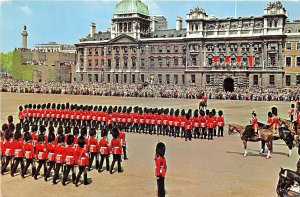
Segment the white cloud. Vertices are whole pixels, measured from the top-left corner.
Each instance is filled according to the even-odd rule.
[[[31,8],[30,8],[26,5],[24,6],[23,6],[20,8],[23,13],[27,15],[32,15],[32,11]]]

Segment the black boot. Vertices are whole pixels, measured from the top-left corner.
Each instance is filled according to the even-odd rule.
[[[72,180],[73,184],[75,184],[76,178],[76,177],[75,173],[72,173]]]
[[[33,178],[36,172],[36,168],[34,166],[32,169],[32,176]]]
[[[84,185],[88,185],[89,184],[87,178],[87,173],[85,173],[84,176]]]
[[[97,157],[96,160],[96,169],[99,169],[99,161]]]

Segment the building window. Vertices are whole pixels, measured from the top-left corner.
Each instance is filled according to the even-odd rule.
[[[162,53],[163,51],[163,49],[160,45],[158,48],[159,53]]]
[[[98,48],[95,48],[95,55],[94,53],[95,56],[98,55]]]
[[[98,59],[96,59],[95,62],[95,66],[98,67]]]
[[[123,49],[124,53],[127,53],[128,50],[127,47],[124,47]]]
[[[145,52],[145,47],[143,45],[141,48],[141,53],[144,54]]]
[[[174,46],[174,53],[178,53],[178,46]]]
[[[300,57],[296,57],[296,64],[299,68],[300,66]]]
[[[158,83],[161,84],[162,82],[162,75],[160,74],[158,74]]]
[[[119,68],[119,63],[120,65],[119,61],[119,57],[116,57],[116,68]]]
[[[132,53],[135,54],[136,52],[136,47],[132,47]]]
[[[145,67],[145,59],[141,59],[141,67]],[[153,64],[154,66],[154,63]]]
[[[291,43],[286,43],[286,50],[291,50]]]
[[[120,50],[120,48],[118,47],[115,48],[116,54],[119,54]]]
[[[124,67],[127,68],[128,66],[128,62],[127,57],[124,57]]]
[[[214,56],[210,55],[208,57],[208,65],[212,65],[213,61],[213,57]]]
[[[219,58],[220,63],[224,62],[225,60],[224,56],[225,55],[221,54],[220,53]]]
[[[166,76],[166,83],[169,84],[170,84],[170,75],[168,73]]]
[[[288,75],[286,77],[286,86],[290,86],[291,84],[291,77],[292,76]]]
[[[144,74],[141,74],[141,82],[145,82]]]
[[[136,66],[136,58],[132,58],[132,67],[135,68]]]
[[[296,78],[296,85],[300,85],[300,75],[297,75]]]
[[[291,57],[286,57],[286,67],[290,67],[291,65]]]
[[[104,66],[104,60],[102,58],[101,62],[101,66]]]
[[[109,74],[107,74],[107,82],[110,83],[111,81],[111,75]]]
[[[85,80],[84,79],[84,77],[82,73],[81,75],[81,81]]]
[[[136,83],[135,74],[132,74],[132,83]]]
[[[101,54],[103,57],[104,53],[104,48],[101,48]]]
[[[177,84],[178,84],[178,75],[174,75],[174,83]]]
[[[95,76],[95,81],[98,82],[98,74],[93,75]]]
[[[90,47],[88,50],[88,55],[91,56],[92,54],[92,49]]]
[[[297,50],[299,50],[300,48],[300,43],[297,43],[296,46]],[[300,32],[299,31],[299,33],[300,33]]]
[[[170,46],[167,46],[166,49],[167,53],[170,53]]]
[[[206,75],[206,84],[210,84],[211,80],[211,76],[210,75]]]
[[[271,85],[275,85],[275,76],[274,75],[270,75],[269,78],[269,84]]]
[[[92,74],[88,74],[88,81],[91,82],[92,82]]]
[[[109,47],[108,50],[108,54],[111,54],[111,47]]]
[[[124,83],[127,83],[127,74],[124,74],[124,78],[123,76],[124,79]]]
[[[182,84],[185,85],[185,75],[182,75]]]
[[[150,61],[150,67],[154,67],[155,66],[155,62],[154,58],[151,58]]]
[[[111,65],[111,59],[108,59],[108,66],[110,69]]]
[[[253,85],[258,85],[258,75],[253,75]]]
[[[162,66],[162,58],[160,57],[159,56],[158,61],[159,66]]]
[[[191,77],[191,83],[195,84],[196,79],[195,81],[195,75],[192,74]]]
[[[150,49],[151,53],[155,53],[155,47],[153,46],[152,45]]]
[[[116,81],[116,83],[119,83],[119,75],[117,74],[115,75]]]
[[[166,65],[169,66],[170,66],[171,60],[170,62],[170,57],[166,57]]]
[[[247,54],[244,54],[242,58],[242,60],[245,64],[246,63],[248,62],[248,58]]]
[[[92,60],[88,60],[88,66],[91,67],[92,67]]]

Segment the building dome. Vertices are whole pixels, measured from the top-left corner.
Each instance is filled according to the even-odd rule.
[[[149,16],[149,13],[148,6],[145,4],[140,0],[122,0],[116,5],[115,14],[131,14],[136,13],[145,15]]]

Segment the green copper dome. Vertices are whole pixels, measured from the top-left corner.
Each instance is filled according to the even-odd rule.
[[[148,17],[149,13],[148,6],[139,0],[122,0],[116,5],[115,14],[128,14],[137,13],[145,15],[147,15]]]

